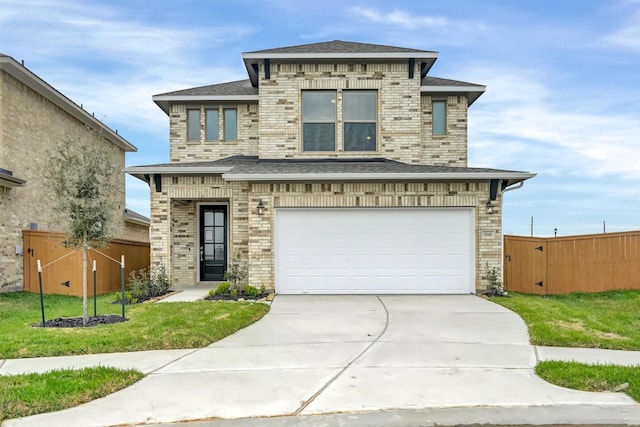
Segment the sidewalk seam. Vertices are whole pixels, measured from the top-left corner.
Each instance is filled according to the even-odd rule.
[[[379,296],[375,296],[385,310],[385,325],[379,336],[377,337],[364,349],[345,366],[314,394],[308,399],[295,411],[290,415],[297,416],[307,407],[323,392],[355,362],[360,358],[376,343],[384,336],[389,325],[389,313],[384,303]]]
[[[173,363],[178,361],[186,357],[191,355],[196,352],[202,349],[203,348],[196,348],[198,349],[193,349],[192,351],[181,356],[171,361],[170,361],[148,373],[147,375],[151,375]]]

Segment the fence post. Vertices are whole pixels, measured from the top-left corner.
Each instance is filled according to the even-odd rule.
[[[45,313],[43,296],[42,277],[42,272],[41,263],[39,259],[37,261],[37,265],[39,281],[40,300],[42,319],[42,327],[46,327],[45,324]]]
[[[97,297],[96,298],[97,289],[97,285],[96,264],[96,260],[93,260],[93,292],[94,312],[94,317],[98,316],[97,315],[97,301],[96,303]]]
[[[121,257],[121,293],[122,315],[122,319],[125,320],[125,258],[123,254]]]

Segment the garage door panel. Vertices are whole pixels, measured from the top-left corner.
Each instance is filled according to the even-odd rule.
[[[468,293],[473,291],[473,210],[469,208],[425,209],[402,208],[384,209],[345,208],[301,209],[277,209],[275,231],[276,289],[277,293]]]

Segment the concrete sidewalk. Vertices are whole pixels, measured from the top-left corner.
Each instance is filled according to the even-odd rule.
[[[178,350],[162,350],[83,355],[0,360],[0,375],[15,375],[31,373],[42,373],[53,370],[66,369],[80,369],[98,366],[107,366],[122,369],[134,369],[146,374],[150,374],[202,349],[180,349]],[[585,348],[551,347],[533,346],[536,356],[536,362],[552,360],[565,361],[574,361],[589,364],[612,364],[626,366],[640,366],[640,351],[627,351]]]
[[[5,427],[52,425],[77,426],[103,426],[142,423],[174,422],[208,418],[225,419],[220,425],[245,425],[231,420],[255,418],[273,425],[293,425],[300,421],[312,425],[319,420],[360,419],[364,424],[391,424],[390,410],[402,417],[424,417],[420,423],[426,425],[432,409],[467,409],[466,422],[479,419],[499,424],[514,418],[521,424],[541,424],[541,420],[563,424],[570,413],[571,424],[629,424],[640,421],[640,406],[623,393],[590,393],[564,389],[548,384],[534,375],[533,369],[538,360],[573,358],[590,363],[613,360],[620,364],[639,365],[639,353],[600,350],[562,349],[529,346],[525,323],[512,312],[475,296],[277,296],[270,312],[261,321],[203,349],[160,351],[15,360],[5,361],[0,368],[1,375],[61,368],[76,368],[98,364],[139,369],[149,375],[132,386],[104,398],[62,411],[5,421]],[[377,413],[379,422],[372,421]]]

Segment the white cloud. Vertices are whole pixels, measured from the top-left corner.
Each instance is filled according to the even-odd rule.
[[[640,180],[639,148],[637,144],[640,133],[640,122],[635,115],[622,112],[611,112],[606,102],[582,104],[580,99],[565,99],[555,96],[553,88],[544,83],[549,80],[542,74],[523,69],[495,68],[474,71],[490,89],[470,111],[470,150],[473,164],[504,166],[524,164],[533,171],[562,175],[577,175],[595,177],[614,175],[629,179]],[[584,88],[585,98],[589,88]]]
[[[429,15],[420,15],[399,9],[388,12],[384,12],[374,8],[362,7],[355,7],[351,9],[351,13],[355,16],[374,23],[401,28],[405,31],[426,30],[431,30],[440,33],[467,32],[486,31],[488,28],[486,24],[479,22],[474,22],[462,20],[453,20],[445,16]]]

